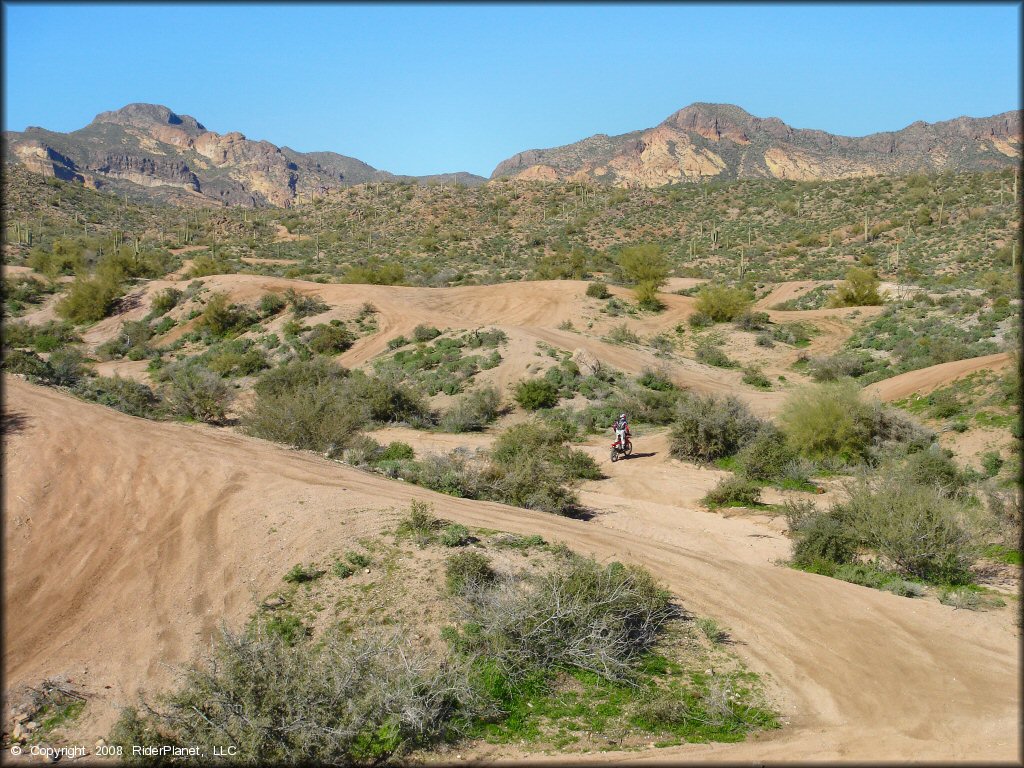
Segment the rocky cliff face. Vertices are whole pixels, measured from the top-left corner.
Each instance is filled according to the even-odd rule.
[[[695,104],[676,112],[654,128],[613,137],[599,135],[562,147],[522,152],[497,165],[491,177],[554,180],[587,180],[623,186],[649,187],[712,178],[770,178],[813,180],[923,171],[995,169],[1020,162],[1021,155],[1021,112],[1013,111],[987,118],[963,118],[932,124],[917,122],[897,132],[880,133],[860,138],[843,137],[816,130],[795,129],[776,118],[758,118],[733,105]]]
[[[146,195],[178,203],[260,206],[264,205],[287,206],[297,197],[324,192],[329,189],[372,181],[434,179],[400,176],[376,169],[358,160],[331,152],[302,153],[264,141],[254,141],[237,132],[222,134],[210,131],[193,117],[176,114],[165,106],[133,103],[119,110],[101,113],[86,127],[67,135],[32,127],[23,132],[4,132],[4,162],[16,162],[39,174],[83,182],[93,187],[133,185],[144,189]],[[483,178],[465,173],[450,175],[463,184],[483,183]]]

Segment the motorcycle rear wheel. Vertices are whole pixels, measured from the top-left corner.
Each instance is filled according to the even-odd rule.
[[[627,456],[631,455],[633,447],[630,441],[628,439],[625,444],[623,452]]]

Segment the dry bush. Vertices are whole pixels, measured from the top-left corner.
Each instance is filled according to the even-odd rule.
[[[534,670],[566,665],[590,671],[612,680],[629,680],[634,663],[648,651],[665,623],[676,614],[668,592],[662,589],[645,569],[614,563],[603,566],[590,558],[572,557],[551,571],[525,579],[507,578],[491,585],[464,590],[463,619],[475,629],[465,640],[466,649],[497,661],[505,674],[514,680]]]
[[[484,386],[459,397],[451,407],[441,418],[439,424],[440,428],[446,432],[458,433],[481,430],[496,419],[500,413],[501,403],[501,395],[495,386]]]
[[[670,451],[674,458],[706,462],[734,454],[754,438],[766,423],[753,415],[742,402],[731,396],[721,399],[711,395],[697,395],[685,394],[679,401],[674,422],[670,434]]]
[[[216,373],[197,365],[181,364],[168,365],[167,379],[162,391],[163,399],[172,414],[205,422],[217,423],[224,420],[227,408],[232,398],[232,394],[226,383]]]
[[[242,635],[223,630],[207,660],[187,670],[177,691],[164,698],[160,706],[125,711],[111,734],[111,742],[129,751],[134,744],[202,745],[237,750],[228,761],[255,764],[376,764],[405,753],[410,749],[454,737],[465,717],[487,711],[489,705],[471,687],[466,667],[454,662],[438,663],[408,643],[399,633],[370,633],[357,637],[328,635],[318,644],[303,642],[291,646],[274,634],[255,630]]]

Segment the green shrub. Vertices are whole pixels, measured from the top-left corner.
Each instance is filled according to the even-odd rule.
[[[848,488],[848,500],[835,506],[832,512],[862,545],[876,552],[897,567],[902,573],[936,583],[965,584],[973,580],[969,568],[978,555],[978,545],[972,532],[969,512],[962,502],[946,496],[939,487],[916,485],[900,473],[894,472],[856,480]]]
[[[758,368],[751,367],[745,369],[741,380],[744,383],[764,390],[771,389],[772,385],[770,379]]]
[[[728,635],[714,619],[704,617],[696,620],[696,626],[707,639],[716,644],[720,644],[724,642],[728,639]]]
[[[452,453],[447,455],[430,454],[423,458],[413,469],[407,479],[432,490],[460,498],[483,498],[487,497],[483,488],[482,469],[459,454]]]
[[[883,304],[883,300],[878,292],[879,278],[871,269],[852,268],[846,272],[846,280],[837,286],[834,295],[827,304],[832,307],[870,306]]]
[[[761,331],[767,328],[770,322],[768,313],[760,311],[751,311],[749,309],[735,318],[734,322],[739,329],[747,331]]]
[[[816,357],[809,359],[808,372],[815,381],[822,382],[836,381],[845,377],[857,377],[862,375],[866,369],[864,356],[849,352],[841,352],[828,357]]]
[[[298,320],[302,318],[319,314],[326,311],[329,308],[327,304],[314,295],[306,295],[300,294],[292,288],[288,288],[285,292],[283,298],[291,307],[294,319]]]
[[[886,448],[899,445],[905,452],[910,453],[928,448],[936,439],[935,433],[921,425],[899,410],[885,406],[876,401],[868,404],[869,418],[869,430],[872,436],[872,453],[878,455],[884,452]]]
[[[352,347],[356,337],[346,327],[330,324],[319,324],[314,326],[306,338],[306,342],[311,350],[317,354],[334,355],[345,351]]]
[[[726,506],[754,506],[759,502],[760,494],[760,485],[744,477],[736,476],[729,476],[721,480],[702,500],[704,504],[712,508]]]
[[[689,325],[694,328],[704,328],[709,327],[715,324],[714,319],[706,313],[701,311],[696,311],[690,315],[687,319]]]
[[[485,467],[480,477],[480,487],[476,494],[476,498],[484,498],[527,509],[535,509],[562,515],[571,515],[577,512],[578,498],[572,488],[572,467],[559,465],[536,455],[528,455],[515,464],[501,464],[493,461]]]
[[[4,347],[32,347],[38,352],[49,352],[66,344],[80,341],[72,326],[66,322],[56,321],[51,321],[33,326],[23,322],[7,322],[2,326]]]
[[[430,414],[421,396],[410,388],[398,382],[369,376],[358,370],[352,372],[344,381],[344,389],[353,409],[360,413],[365,420],[383,424],[406,422],[420,427],[429,421]]]
[[[397,529],[398,537],[411,536],[422,547],[431,542],[435,538],[437,529],[441,527],[441,523],[432,513],[432,507],[429,503],[413,500],[410,505],[408,514],[400,523]]]
[[[159,401],[152,389],[144,384],[132,380],[115,376],[113,377],[99,377],[82,381],[76,389],[76,394],[84,398],[118,410],[129,415],[146,418],[154,418]]]
[[[266,354],[247,339],[237,339],[211,346],[209,350],[198,358],[209,369],[222,376],[229,377],[248,376],[253,375],[269,367]]]
[[[47,362],[48,366],[47,379],[48,383],[57,386],[74,387],[85,375],[85,371],[83,366],[84,358],[81,352],[77,348],[65,347],[52,352]]]
[[[608,335],[607,339],[612,343],[619,344],[639,344],[641,341],[640,337],[628,327],[626,322],[612,328]]]
[[[20,349],[4,349],[3,369],[11,373],[20,374],[35,378],[48,379],[50,371],[48,364],[41,356],[34,352]]]
[[[410,645],[399,632],[346,635],[330,633],[317,643],[290,643],[277,632],[253,630],[243,635],[222,631],[209,658],[187,670],[181,686],[143,716],[133,709],[125,710],[109,737],[130,756],[133,745],[203,745],[244,762],[309,765],[318,764],[375,765],[399,758],[410,750],[454,738],[474,718],[494,712],[470,684],[463,664],[438,664],[424,652]]]
[[[734,320],[744,314],[749,308],[752,300],[748,293],[742,289],[722,286],[707,285],[700,290],[696,298],[696,307],[697,311],[709,317],[716,322],[722,322]]]
[[[650,311],[659,311],[664,309],[664,305],[658,298],[658,292],[657,285],[652,281],[644,281],[637,284],[634,291],[638,304],[639,308]]]
[[[341,454],[342,461],[356,467],[381,466],[381,457],[385,450],[382,445],[369,436],[361,433],[357,433],[351,436]],[[383,462],[386,464],[395,462]]]
[[[805,567],[813,567],[821,563],[836,565],[852,562],[857,548],[857,538],[840,519],[828,513],[817,513],[802,522],[792,533],[794,542],[793,559],[796,564]]]
[[[169,373],[163,392],[163,398],[172,414],[205,422],[218,423],[224,420],[227,407],[232,399],[230,390],[221,377],[209,370],[197,365],[181,365],[175,364]]]
[[[424,343],[432,340],[441,335],[441,331],[437,328],[420,324],[415,327],[413,331],[413,339],[417,342]]]
[[[323,358],[318,358],[307,361],[293,361],[279,366],[263,373],[255,385],[256,395],[277,395],[296,390],[311,388],[323,383],[338,383],[350,374],[347,369]]]
[[[316,580],[323,575],[323,571],[317,569],[313,566],[305,566],[301,564],[296,564],[284,575],[283,580],[289,583],[294,583],[298,584]]]
[[[311,630],[303,624],[300,618],[290,614],[274,615],[266,621],[265,626],[268,635],[279,637],[287,646],[294,646],[311,634]]]
[[[861,401],[857,386],[850,381],[817,385],[794,391],[785,402],[778,418],[781,427],[792,447],[801,454],[813,460],[834,459],[852,461],[865,456],[872,441],[872,417],[870,407]]]
[[[484,386],[459,397],[456,401],[442,417],[439,423],[440,428],[446,432],[458,433],[481,430],[496,419],[500,412],[500,394],[495,386]]]
[[[776,341],[794,346],[806,346],[809,342],[810,334],[806,325],[802,323],[787,323],[771,328],[771,338]]]
[[[524,463],[532,457],[544,460],[563,469],[569,478],[580,479],[600,479],[600,471],[595,461],[585,452],[573,449],[566,445],[567,433],[557,425],[545,423],[536,419],[515,425],[501,434],[493,444],[491,455],[493,462],[507,467],[511,467]]]
[[[446,585],[449,593],[454,594],[459,594],[493,584],[497,579],[497,574],[491,566],[490,559],[484,554],[474,551],[466,551],[450,555],[445,562]]]
[[[922,597],[925,593],[924,587],[917,583],[905,580],[896,574],[881,569],[876,564],[858,563],[845,563],[837,566],[831,575],[835,578],[859,585],[891,592],[900,596],[909,597]]]
[[[671,391],[676,389],[675,385],[667,373],[663,371],[655,371],[651,369],[644,369],[641,374],[637,379],[638,383],[643,386],[656,391]]]
[[[736,362],[727,356],[727,354],[718,346],[708,342],[702,342],[695,347],[695,359],[699,362],[709,365],[725,368],[732,368],[737,366]]]
[[[550,408],[556,405],[559,399],[558,387],[548,380],[543,378],[537,379],[521,380],[516,386],[514,397],[517,403],[527,410],[537,410],[543,408]]]
[[[55,308],[58,316],[76,324],[83,324],[97,321],[107,316],[113,308],[122,290],[119,280],[101,277],[87,278],[78,277],[72,284],[66,296],[59,301]]]
[[[907,457],[905,469],[910,480],[919,485],[938,487],[944,495],[952,495],[962,490],[965,485],[965,477],[947,452],[934,444],[930,449],[916,452]]]
[[[284,310],[288,303],[284,297],[276,293],[271,292],[263,295],[260,299],[258,307],[261,317],[268,318],[275,316]]]
[[[269,387],[261,392],[259,387],[257,383],[257,396],[251,408],[242,418],[243,427],[248,434],[288,444],[298,448],[317,451],[335,458],[350,443],[366,421],[365,415],[356,409],[344,386],[344,381],[325,380],[318,383],[304,382],[296,386],[277,390]]]
[[[117,336],[100,345],[97,349],[97,355],[102,359],[114,359],[123,357],[134,351],[140,353],[138,359],[142,359],[150,351],[146,343],[153,337],[153,330],[147,321],[129,321],[123,323]]]
[[[357,568],[367,568],[371,563],[371,559],[365,554],[353,551],[349,551],[345,553],[346,561],[354,567]]]
[[[537,535],[526,536],[515,534],[503,534],[492,539],[493,545],[500,548],[508,548],[520,550],[528,550],[533,547],[545,546],[546,542],[541,536]]]
[[[322,358],[308,361],[296,361],[283,365],[264,374],[256,384],[256,398],[251,409],[243,418],[243,425],[250,434],[337,456],[354,438],[358,429],[371,421],[382,423],[408,421],[419,424],[427,420],[428,414],[420,397],[399,384],[368,376],[359,371],[350,372]]]
[[[783,479],[789,467],[797,458],[797,452],[788,444],[784,435],[775,427],[764,427],[736,454],[737,469],[743,476],[756,481],[775,482]]]
[[[215,338],[221,338],[231,334],[237,334],[253,323],[255,318],[243,307],[230,303],[227,294],[221,293],[214,293],[209,298],[196,324],[197,329],[208,333]]]
[[[198,278],[212,275],[227,274],[231,274],[234,270],[231,264],[225,259],[221,257],[216,257],[207,253],[203,253],[194,257],[192,261],[192,265],[187,274],[188,278]]]
[[[168,287],[154,295],[152,302],[150,316],[154,318],[164,315],[178,304],[182,297],[182,292],[173,287]]]
[[[764,426],[764,422],[753,415],[742,402],[731,396],[721,399],[708,395],[704,396],[687,393],[680,397],[670,435],[670,451],[672,456],[679,459],[707,462],[734,454],[754,438]]]
[[[414,449],[406,443],[395,441],[388,444],[388,445],[381,454],[378,460],[387,461],[410,460],[414,458]]]
[[[623,248],[618,257],[618,264],[626,280],[637,286],[637,296],[642,305],[645,299],[661,304],[655,299],[657,289],[667,280],[671,265],[661,246],[653,243]],[[643,298],[641,294],[641,285],[643,289]]]
[[[487,589],[463,589],[471,632],[465,635],[467,649],[494,661],[500,670],[513,681],[522,680],[536,671],[568,666],[587,670],[609,680],[626,680],[656,640],[665,623],[677,614],[668,592],[660,587],[645,569],[614,563],[602,565],[590,558],[570,556],[555,568],[522,581],[512,582]]]
[[[442,544],[447,547],[458,547],[463,546],[469,543],[471,539],[469,529],[462,525],[453,523],[445,526],[440,533],[440,539]]]
[[[993,477],[998,474],[1004,465],[1004,460],[998,451],[990,451],[982,454],[981,461],[983,471],[986,477]]]
[[[395,285],[402,284],[405,280],[405,269],[400,263],[387,263],[383,264],[373,264],[366,266],[350,266],[341,280],[346,283],[388,285]]]
[[[606,284],[599,281],[588,284],[586,291],[586,296],[598,299],[606,299],[611,295]]]

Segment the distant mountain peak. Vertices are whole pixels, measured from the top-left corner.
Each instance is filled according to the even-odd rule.
[[[167,125],[179,127],[188,130],[201,132],[208,130],[193,117],[185,115],[178,115],[167,107],[162,105],[143,103],[133,103],[116,110],[101,113],[94,118],[93,123],[115,123],[121,125],[129,125],[142,128],[154,125]]]

